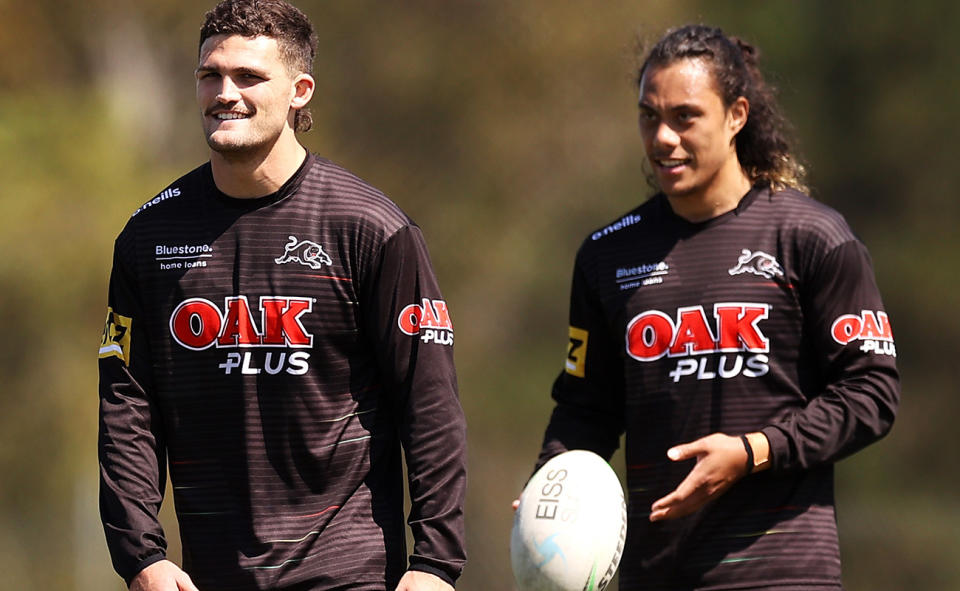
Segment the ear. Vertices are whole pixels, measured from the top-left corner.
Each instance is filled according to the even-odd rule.
[[[315,80],[308,74],[302,73],[295,78],[293,87],[294,93],[291,99],[290,107],[295,110],[303,109],[308,104],[312,97],[315,89]]]
[[[728,126],[732,136],[736,136],[745,125],[748,119],[749,111],[749,103],[745,97],[739,96],[730,106],[727,111]]]

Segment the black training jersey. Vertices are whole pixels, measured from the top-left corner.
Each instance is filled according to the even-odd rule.
[[[868,254],[838,213],[798,192],[755,188],[730,212],[703,223],[691,224],[673,213],[665,196],[659,195],[587,238],[579,251],[573,277],[568,358],[552,392],[557,404],[546,434],[540,462],[565,449],[590,448],[609,459],[625,430],[629,525],[620,578],[622,589],[735,589],[772,586],[840,588],[840,565],[833,492],[833,463],[886,434],[892,423],[900,396],[892,330],[876,286]],[[649,523],[650,504],[673,490],[693,467],[693,461],[674,463],[666,458],[668,448],[717,432],[737,435],[762,429],[770,441],[772,469],[743,479],[699,513],[673,521]]]
[[[136,211],[116,241],[107,322],[100,350],[100,420],[101,514],[116,570],[127,579],[164,556],[166,543],[157,518],[168,463],[182,540],[185,568],[200,589],[393,589],[406,567],[401,445],[406,457],[412,505],[409,521],[415,539],[409,566],[455,581],[464,563],[465,424],[457,394],[450,313],[439,291],[420,229],[384,195],[336,165],[311,155],[292,179],[275,194],[257,200],[232,199],[217,191],[208,163],[181,178]]]

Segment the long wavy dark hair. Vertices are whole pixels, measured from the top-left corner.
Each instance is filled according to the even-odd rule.
[[[747,122],[736,137],[736,151],[740,163],[751,182],[768,184],[775,190],[789,187],[808,192],[805,182],[806,169],[792,151],[789,124],[783,115],[777,102],[775,89],[766,82],[758,67],[759,52],[754,46],[735,37],[727,36],[721,29],[700,25],[687,25],[670,30],[650,49],[638,70],[636,81],[639,86],[645,72],[650,68],[665,66],[682,59],[701,59],[709,64],[718,91],[725,106],[729,108],[738,97],[746,98],[750,106]]]
[[[223,0],[207,13],[201,29],[199,47],[211,36],[224,34],[248,37],[265,36],[277,40],[281,59],[290,72],[311,74],[317,45],[317,38],[311,22],[299,9],[282,0]],[[312,128],[312,116],[308,108],[296,110],[294,124],[295,131],[304,132]]]

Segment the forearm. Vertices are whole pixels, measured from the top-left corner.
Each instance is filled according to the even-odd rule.
[[[806,405],[762,428],[770,443],[772,470],[806,469],[835,462],[878,440],[890,430],[899,404],[900,387],[892,329],[877,287],[868,253],[861,242],[850,240],[833,248],[817,261],[805,275],[800,292],[805,322],[806,346],[801,353],[806,360],[800,371],[816,378],[809,381]]]
[[[156,412],[143,391],[126,370],[121,368],[115,359],[101,360],[101,395],[98,446],[100,473],[100,512],[107,543],[115,569],[127,581],[146,567],[165,558],[167,544],[157,516],[163,497],[165,462],[165,451],[156,422]]]
[[[448,395],[453,399],[444,405],[433,405],[432,411],[416,413],[416,418],[409,419],[400,437],[405,448],[411,503],[409,521],[414,541],[413,551],[410,558],[410,569],[435,574],[452,586],[460,574],[465,562],[465,539],[464,510],[466,487],[466,426],[460,406],[453,394]]]
[[[806,408],[782,421],[774,423],[761,430],[769,442],[771,469],[778,470],[806,469],[820,465],[835,462],[856,452],[886,435],[893,424],[899,399],[899,385],[895,371],[875,370],[870,376],[832,386],[810,403]]]
[[[608,461],[619,446],[619,440],[622,429],[622,419],[599,410],[576,406],[565,402],[558,402],[551,415],[536,466],[538,468],[555,455],[573,449],[584,449],[593,451]]]
[[[409,520],[414,542],[410,563],[412,568],[435,574],[452,583],[459,576],[465,562],[465,536],[463,518],[466,483],[466,426],[458,396],[453,350],[453,322],[431,266],[425,242],[418,227],[407,225],[399,229],[383,243],[367,271],[361,294],[361,307],[366,313],[365,332],[376,355],[381,375],[391,392],[392,412],[396,419],[400,442],[404,450],[411,504]]]

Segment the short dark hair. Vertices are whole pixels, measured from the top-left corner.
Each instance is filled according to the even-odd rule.
[[[218,35],[240,35],[244,37],[265,36],[277,40],[281,59],[290,72],[312,74],[317,42],[316,34],[310,21],[302,11],[282,0],[223,0],[207,13],[200,34],[199,47],[209,38]],[[308,131],[312,126],[312,116],[306,107],[295,112],[295,131]]]
[[[805,168],[792,152],[789,126],[777,102],[775,89],[766,82],[758,66],[759,51],[752,45],[735,37],[728,37],[721,29],[702,25],[688,25],[669,30],[650,50],[638,71],[637,84],[641,83],[644,74],[649,68],[665,66],[681,59],[703,59],[709,65],[719,94],[727,108],[741,95],[750,103],[747,122],[736,138],[736,151],[741,164],[752,182],[764,182],[776,189],[791,187],[805,191]]]

